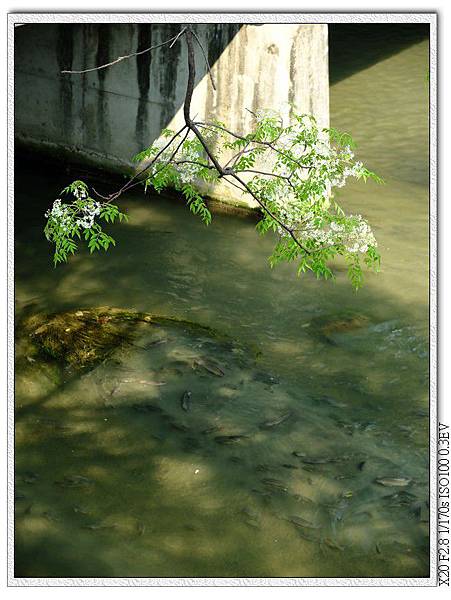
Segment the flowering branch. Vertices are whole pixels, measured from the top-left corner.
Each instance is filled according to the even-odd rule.
[[[195,121],[190,114],[196,74],[193,38],[200,46],[212,84],[215,89],[210,65],[198,37],[189,27],[185,27],[173,38],[143,51],[118,58],[111,63],[83,71],[70,71],[77,73],[108,67],[120,61],[168,44],[172,45],[183,36],[187,47],[188,77],[183,107],[184,125],[176,132],[165,128],[154,143],[133,158],[143,166],[117,191],[105,197],[96,194],[106,202],[101,203],[90,198],[87,186],[82,182],[76,181],[64,191],[75,195],[75,203],[62,205],[59,198],[47,214],[46,237],[56,245],[54,263],[65,261],[76,249],[74,238],[83,233],[91,252],[101,247],[106,250],[114,240],[102,232],[95,218],[103,218],[108,222],[125,217],[112,202],[136,185],[159,192],[169,186],[184,195],[191,212],[200,215],[206,224],[211,223],[211,214],[197,187],[201,182],[209,184],[223,180],[255,200],[261,210],[262,218],[257,226],[260,233],[276,232],[279,239],[270,258],[271,267],[281,261],[298,261],[298,274],[310,270],[318,277],[333,278],[329,263],[337,254],[343,256],[348,264],[348,275],[354,287],[359,288],[362,282],[361,255],[366,265],[377,270],[380,259],[375,238],[368,223],[359,215],[346,215],[333,198],[333,189],[343,187],[348,177],[383,181],[354,158],[353,143],[349,135],[340,133],[333,129],[319,128],[313,116],[293,114],[290,124],[284,126],[281,116],[273,111],[249,111],[254,118],[255,126],[249,134],[238,134],[228,129],[223,123]],[[230,156],[223,163],[220,158],[224,152]]]

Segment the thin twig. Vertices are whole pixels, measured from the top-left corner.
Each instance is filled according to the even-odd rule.
[[[172,47],[180,36],[185,32],[186,28],[184,28],[175,36],[166,41],[150,47],[140,51],[123,56],[119,57],[113,61],[96,67],[90,68],[83,70],[62,70],[61,73],[64,74],[81,74],[85,73],[99,70],[107,68],[125,60],[137,56],[141,55],[168,44],[171,43],[170,47]]]
[[[170,147],[170,146],[179,135],[187,128],[185,124],[170,140],[156,155],[152,160],[152,161],[139,171],[121,188],[115,193],[110,196],[110,201],[115,200],[123,193],[132,187],[136,185],[134,181],[154,164],[165,150]]]
[[[211,68],[207,57],[203,47],[199,39],[194,30],[193,29],[192,33],[198,44],[202,52],[209,74],[212,86],[216,92],[216,88]]]

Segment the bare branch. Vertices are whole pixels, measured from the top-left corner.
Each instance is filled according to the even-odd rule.
[[[134,183],[138,177],[139,177],[153,165],[163,153],[186,128],[185,124],[179,131],[175,133],[166,145],[162,148],[160,150],[152,160],[151,162],[147,164],[144,168],[139,171],[123,186],[116,193],[112,194],[109,198],[109,202],[116,199],[123,193],[129,189],[142,182],[140,181]]]
[[[170,44],[170,48],[175,44],[178,39],[186,30],[186,28],[184,28],[175,36],[164,42],[155,45],[143,50],[123,56],[119,57],[113,61],[96,67],[90,68],[83,70],[64,70],[60,72],[63,74],[81,74],[85,73],[99,70],[104,69],[119,63],[130,58],[141,55],[163,46]]]
[[[216,88],[210,65],[207,57],[203,47],[198,37],[194,31],[192,31],[192,33],[198,44],[202,52],[209,74],[212,86],[216,92]]]
[[[288,233],[297,245],[299,247],[307,254],[312,253],[306,248],[305,248],[297,238],[293,230],[291,229],[284,223],[270,210],[244,181],[235,174],[232,174],[232,177],[237,181],[245,188],[246,192],[250,194],[258,203],[262,208],[272,219],[278,223],[280,227]]]

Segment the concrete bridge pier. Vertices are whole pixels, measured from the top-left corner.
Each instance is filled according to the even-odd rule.
[[[140,24],[104,24],[100,23],[48,24],[35,23],[15,28],[15,135],[18,143],[32,149],[109,170],[131,172],[131,157],[155,140],[163,127],[175,128],[183,121],[182,108],[187,77],[186,47],[183,43],[155,50],[105,69],[81,75],[62,75],[61,70],[81,70],[111,61],[118,57],[151,46],[176,35],[183,24],[152,23]],[[193,24],[194,29],[207,53],[217,87],[216,92],[212,89],[201,52],[196,53],[197,80],[191,111],[201,119],[219,118],[237,132],[248,133],[253,117],[246,109],[275,109],[288,119],[291,104],[301,112],[314,114],[320,125],[327,126],[329,121],[329,94],[327,25],[321,24]],[[220,184],[207,190],[211,196],[226,202],[242,203],[238,190]]]

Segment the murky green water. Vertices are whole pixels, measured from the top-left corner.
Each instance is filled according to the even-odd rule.
[[[115,229],[117,248],[105,255],[78,255],[66,266],[53,270],[48,246],[42,236],[43,212],[70,175],[20,165],[17,176],[16,223],[16,306],[18,319],[28,311],[61,311],[106,305],[176,316],[216,328],[250,350],[243,356],[235,348],[170,327],[138,332],[134,346],[118,350],[116,356],[88,373],[66,372],[61,386],[49,370],[27,359],[27,344],[18,341],[16,355],[16,577],[424,577],[429,574],[428,473],[428,155],[427,41],[403,44],[381,32],[381,42],[394,47],[376,62],[354,63],[338,41],[333,48],[334,83],[331,90],[332,124],[355,135],[361,158],[386,179],[385,187],[359,184],[345,188],[342,201],[350,212],[362,212],[374,226],[384,262],[381,274],[368,276],[365,288],[355,295],[340,271],[335,284],[297,277],[289,264],[271,272],[266,263],[272,240],[257,237],[252,222],[218,214],[208,230],[182,206],[136,195],[124,199],[131,223]],[[378,478],[410,479],[405,487],[376,484]],[[199,359],[219,366],[221,373],[191,367]],[[182,410],[181,397],[186,389],[192,392],[190,410]],[[216,438],[226,435],[244,435],[230,444]],[[290,418],[273,424],[289,412]]]

